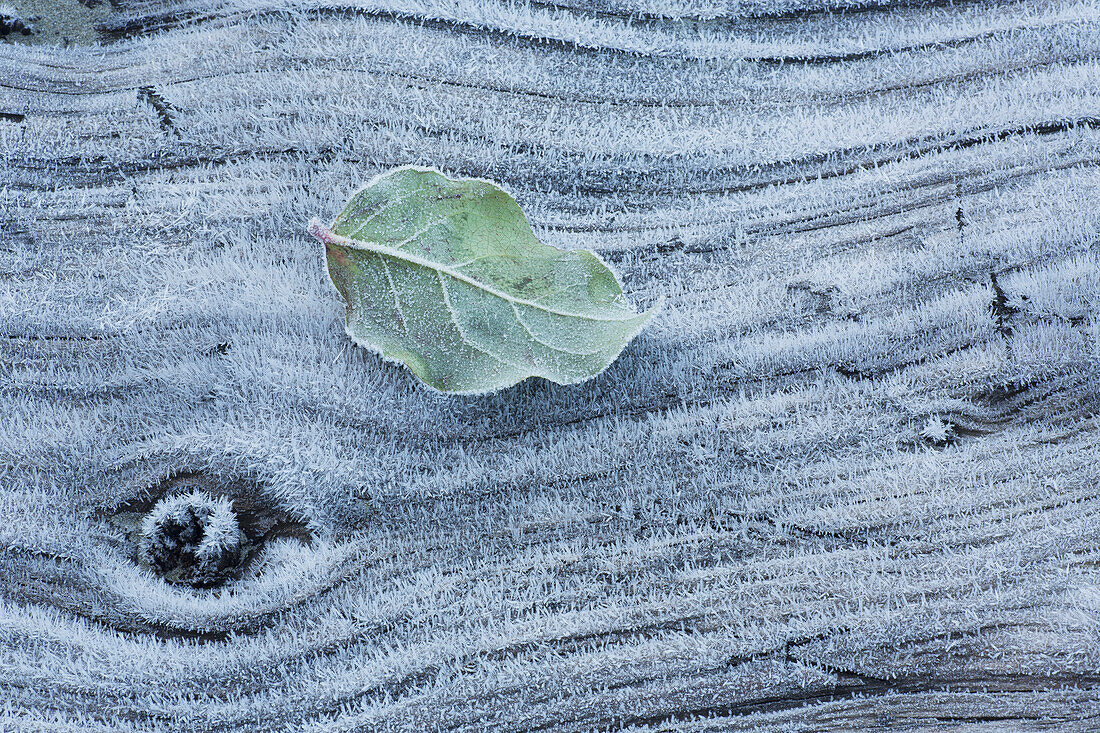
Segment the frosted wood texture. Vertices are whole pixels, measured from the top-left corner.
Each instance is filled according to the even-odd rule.
[[[1094,2],[649,2],[544,2],[124,2],[101,30],[101,48],[0,46],[0,728],[7,730],[205,730],[804,731],[865,729],[1083,730],[1100,725],[1100,378],[1100,8]],[[352,192],[380,171],[406,163],[503,182],[547,244],[591,248],[615,268],[639,309],[666,297],[663,309],[602,376],[571,388],[534,380],[492,396],[447,398],[424,389],[406,370],[351,344],[308,219],[332,220]],[[232,499],[247,562],[219,589],[166,583],[134,560],[134,528],[161,497],[197,490]]]

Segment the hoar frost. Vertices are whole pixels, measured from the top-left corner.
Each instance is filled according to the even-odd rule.
[[[153,507],[143,520],[138,551],[141,562],[158,572],[167,582],[204,586],[214,585],[224,581],[240,561],[243,537],[236,515],[228,497],[211,497],[207,492],[197,491],[164,498]]]

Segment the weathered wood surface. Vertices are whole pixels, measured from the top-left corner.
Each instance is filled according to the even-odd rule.
[[[1100,727],[1100,457],[1099,451],[1100,7],[1093,2],[744,2],[733,8],[611,0],[593,4],[406,0],[198,2],[124,5],[106,23],[102,48],[0,47],[0,728],[19,730],[755,730],[1082,730]],[[446,399],[420,388],[408,373],[348,344],[307,219],[334,216],[350,191],[381,169],[410,162],[503,181],[548,242],[594,248],[617,267],[636,305],[668,297],[656,322],[599,380],[566,389],[534,380],[492,397]],[[240,515],[284,527],[244,576],[215,591],[169,586],[137,565],[118,518],[192,482],[235,496]]]

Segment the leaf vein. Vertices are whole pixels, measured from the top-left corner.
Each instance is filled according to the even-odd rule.
[[[393,279],[388,264],[383,256],[379,254],[378,258],[382,265],[390,288],[394,298],[395,308],[395,312],[403,331],[406,335],[409,333],[408,326],[401,306],[399,294]]]
[[[435,221],[427,225],[414,233],[394,246],[394,249],[400,249],[425,233],[432,228],[442,223],[446,223],[447,219],[443,218]]]
[[[458,320],[454,306],[451,302],[448,289],[443,274],[437,271],[436,273],[441,289],[444,303],[448,311],[450,318],[463,342],[472,348],[503,364],[506,364],[514,367],[529,368],[530,365],[523,365],[493,353],[484,347],[478,345],[471,341],[467,336]]]
[[[403,197],[398,197],[385,201],[381,207],[371,214],[357,226],[355,230],[348,235],[350,237],[355,237],[367,224],[385,211],[407,200],[410,197],[407,196]]]
[[[554,351],[577,356],[589,356],[599,352],[597,351],[585,352],[575,351],[554,346],[538,337],[524,321],[515,303],[510,303],[517,321],[521,326],[530,336],[534,341]]]
[[[481,282],[452,268],[408,252],[377,243],[361,241],[333,234],[332,239],[343,246],[375,253],[385,257],[391,257],[413,265],[421,266],[470,285],[509,302],[527,306],[556,315],[604,323],[617,323],[633,320],[644,314],[626,311],[627,315],[622,318],[601,317],[582,313],[575,313],[556,309],[537,302],[519,298]]]

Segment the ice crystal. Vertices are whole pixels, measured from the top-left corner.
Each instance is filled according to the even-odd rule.
[[[230,501],[225,497],[212,497],[204,491],[196,491],[164,498],[153,507],[143,519],[139,547],[139,559],[169,582],[203,586],[213,585],[224,581],[241,560],[242,534]]]

